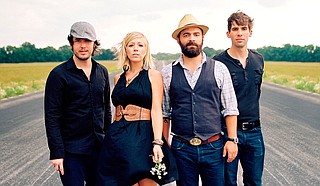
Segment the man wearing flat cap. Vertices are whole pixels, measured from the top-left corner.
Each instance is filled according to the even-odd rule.
[[[229,162],[233,161],[237,154],[237,135],[236,131],[238,110],[237,107],[237,102],[230,75],[228,70],[224,64],[218,61],[208,58],[202,49],[204,37],[209,28],[201,23],[191,14],[186,14],[180,21],[177,29],[173,32],[172,36],[181,47],[182,54],[177,60],[163,68],[162,72],[164,83],[164,99],[163,104],[164,126],[164,136],[168,141],[171,121],[171,131],[173,136],[171,146],[173,152],[177,161],[179,175],[179,179],[176,185],[183,186],[189,185],[194,186],[199,184],[199,175],[203,186],[220,186],[224,185],[224,157]],[[223,145],[221,125],[226,124],[229,136],[232,140]]]
[[[60,172],[60,176],[63,184],[67,186],[95,185],[96,167],[101,144],[104,137],[106,127],[111,121],[110,96],[109,76],[106,68],[94,60],[92,57],[100,44],[96,38],[96,33],[94,27],[90,24],[86,22],[77,22],[72,25],[68,38],[73,54],[70,59],[54,68],[50,73],[47,79],[45,90],[45,124],[50,154],[50,160],[56,170]]]

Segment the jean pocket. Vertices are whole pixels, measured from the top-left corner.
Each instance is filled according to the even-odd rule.
[[[248,148],[247,148],[250,152],[251,156],[256,157],[264,156],[265,149],[263,139],[261,138],[262,139],[257,139],[253,141],[248,142],[247,144]]]
[[[187,143],[180,141],[182,140],[174,139],[172,141],[171,148],[174,149],[178,150],[183,148],[186,144]]]
[[[223,141],[221,137],[220,139],[219,139],[216,141],[210,143],[207,145],[211,145],[209,146],[214,150],[221,150],[223,147]]]

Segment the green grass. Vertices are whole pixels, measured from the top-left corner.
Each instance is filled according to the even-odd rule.
[[[320,63],[312,63],[292,62],[265,62],[265,68],[264,81],[270,82],[288,87],[299,89],[314,93],[320,94]]]
[[[22,63],[18,64],[0,64],[0,99],[11,97],[44,89],[46,79],[51,70],[60,63]],[[320,63],[314,63],[270,62],[266,62],[265,65],[264,82],[270,82],[285,86],[320,94]],[[109,73],[111,73],[119,71],[116,61],[98,61],[108,68]]]
[[[61,63],[55,62],[50,63],[30,63],[8,64],[0,64],[0,99],[6,98],[33,92],[44,89],[46,79],[50,71],[56,66]],[[98,61],[102,64],[108,68],[109,73],[117,72],[117,62],[113,61]]]

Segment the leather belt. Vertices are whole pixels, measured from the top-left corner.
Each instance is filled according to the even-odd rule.
[[[255,129],[253,128],[260,127],[260,120],[256,120],[258,121],[253,121],[247,122],[239,121],[237,125],[238,129],[241,130],[245,131]]]
[[[189,140],[186,139],[180,136],[176,136],[175,134],[174,138],[176,138],[184,142],[186,142],[194,146],[196,146],[210,143],[215,141],[219,139],[220,138],[220,134],[221,133],[217,134],[213,136],[212,136],[206,140],[201,140],[199,137],[195,137]]]
[[[151,116],[151,112],[150,109],[148,109],[134,105],[129,104],[124,109],[122,105],[118,105],[115,110],[115,120],[118,121],[119,121],[123,116],[125,120],[129,121],[146,120],[150,120]]]

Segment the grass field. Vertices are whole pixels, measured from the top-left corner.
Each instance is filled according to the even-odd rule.
[[[19,64],[0,64],[0,99],[11,97],[44,89],[46,79],[50,71],[60,63],[21,63]],[[266,62],[265,65],[264,81],[278,84],[311,92],[320,94],[320,63],[301,63],[279,62]],[[115,61],[99,61],[108,68],[110,74],[119,70]]]
[[[57,63],[51,62],[53,63],[29,63],[7,64],[0,64],[0,99],[11,97],[44,89],[46,79],[50,71],[56,66],[61,63],[55,62]],[[108,68],[109,73],[117,71],[117,65],[115,61],[98,61],[102,64]]]
[[[278,84],[288,87],[299,89],[314,93],[320,94],[320,63],[315,63],[285,62],[266,62],[265,65],[264,81],[268,82],[272,82]]]

